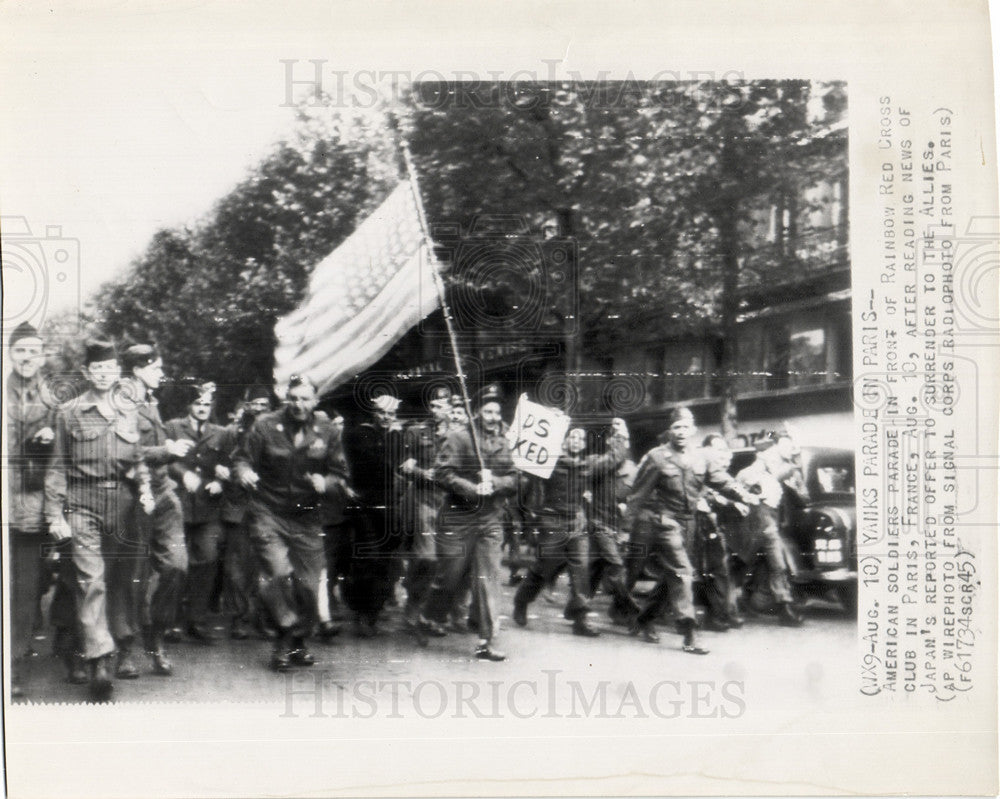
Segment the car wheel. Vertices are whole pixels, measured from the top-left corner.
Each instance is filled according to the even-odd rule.
[[[836,592],[838,599],[843,607],[845,614],[856,617],[858,606],[858,592],[856,583],[848,583],[837,587]]]

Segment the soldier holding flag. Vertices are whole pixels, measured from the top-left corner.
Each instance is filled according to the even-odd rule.
[[[442,625],[456,602],[467,577],[471,577],[474,610],[479,636],[475,658],[501,662],[506,656],[492,647],[493,640],[499,630],[499,549],[502,538],[503,508],[506,498],[516,492],[518,483],[501,415],[502,393],[498,385],[490,384],[480,393],[476,402],[478,413],[468,426],[450,431],[442,444],[435,462],[435,480],[445,491],[439,522],[441,529],[438,551],[438,573],[426,604],[427,630],[433,635],[444,635]]]

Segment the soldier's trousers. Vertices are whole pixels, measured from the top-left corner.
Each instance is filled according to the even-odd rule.
[[[53,653],[63,659],[81,652],[82,646],[76,600],[76,572],[73,560],[73,539],[66,539],[55,544],[55,550],[59,556],[58,565],[58,577],[49,611],[50,622],[55,631],[53,643]]]
[[[567,566],[570,579],[570,592],[565,611],[566,618],[579,619],[585,617],[589,610],[589,538],[585,529],[566,529],[577,526],[572,519],[561,523],[542,523],[537,538],[537,551],[536,558],[529,568],[526,576],[519,586],[515,596],[515,603],[527,604],[533,601],[547,584],[563,566]]]
[[[231,619],[249,624],[254,623],[257,606],[256,589],[258,578],[258,565],[246,522],[223,522],[225,540],[223,604],[225,612]]]
[[[414,528],[410,537],[409,558],[404,584],[407,594],[407,610],[411,613],[417,613],[426,599],[433,583],[437,568],[436,545],[436,533],[437,509],[435,505],[417,501]]]
[[[261,502],[253,501],[250,505],[250,537],[259,562],[259,598],[277,629],[303,637],[310,635],[318,621],[318,590],[325,559],[321,523],[314,514],[279,515]]]
[[[73,532],[72,549],[76,578],[76,602],[82,640],[82,653],[85,658],[91,659],[114,653],[117,643],[130,643],[140,630],[140,613],[142,602],[141,584],[134,579],[138,560],[148,558],[148,546],[135,522],[135,497],[133,491],[123,482],[71,487],[67,498],[69,523]]]
[[[149,545],[149,557],[137,564],[137,578],[144,583],[142,624],[156,637],[176,623],[177,613],[188,567],[188,557],[185,539],[182,508],[179,499],[172,490],[158,493],[153,514],[148,516],[137,508],[137,523]]]
[[[713,618],[720,621],[725,621],[736,615],[735,599],[729,565],[729,550],[724,532],[710,515],[698,514],[697,533],[694,539],[694,560],[703,578],[703,583],[709,611]]]
[[[648,624],[658,617],[667,607],[671,609],[676,621],[695,621],[695,616],[692,595],[692,567],[685,545],[685,538],[694,535],[694,519],[675,519],[650,512],[641,512],[635,522],[636,532],[641,540],[645,541],[648,547],[647,557],[651,560],[657,575],[657,581],[637,619],[640,624]]]
[[[10,559],[5,563],[9,576],[9,594],[11,626],[10,635],[12,659],[19,658],[27,652],[32,640],[32,631],[37,614],[38,598],[42,576],[42,564],[41,557],[44,547],[51,544],[49,537],[43,532],[27,532],[10,527]]]
[[[595,522],[590,534],[590,548],[591,560],[600,564],[600,583],[612,598],[614,608],[621,614],[630,618],[637,616],[640,608],[631,594],[627,585],[626,568],[617,541],[616,531],[610,526],[601,522]]]
[[[443,625],[460,598],[467,581],[471,584],[472,602],[470,613],[474,618],[481,638],[489,641],[499,633],[499,608],[500,590],[498,572],[502,526],[500,519],[466,519],[449,524],[446,516],[442,515],[436,550],[438,563],[436,575],[425,604],[425,616]]]
[[[185,537],[187,542],[188,570],[184,593],[184,602],[186,606],[186,620],[189,625],[204,623],[209,611],[209,604],[215,583],[222,532],[221,520],[213,519],[208,521],[197,523],[185,523]]]
[[[756,528],[756,538],[762,558],[767,587],[774,601],[779,604],[785,604],[793,602],[789,580],[790,569],[784,543],[780,533],[777,511],[763,504],[751,508],[751,522]]]
[[[344,598],[351,610],[368,621],[374,623],[391,594],[394,580],[394,559],[398,556],[399,541],[385,507],[362,508],[350,514],[349,521],[352,532],[352,543],[347,577],[344,584]]]

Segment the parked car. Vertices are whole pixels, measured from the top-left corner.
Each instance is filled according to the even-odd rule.
[[[837,448],[803,448],[801,456],[808,498],[805,504],[792,504],[783,524],[783,531],[795,569],[792,579],[795,589],[802,594],[816,596],[835,594],[847,613],[857,614],[857,570],[855,470],[855,455],[852,450]]]

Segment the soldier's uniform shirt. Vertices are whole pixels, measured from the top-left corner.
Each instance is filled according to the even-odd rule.
[[[230,480],[224,483],[219,512],[225,541],[223,571],[223,602],[225,613],[249,625],[253,622],[255,613],[257,572],[256,558],[249,538],[248,525],[248,511],[249,495],[236,478],[234,463],[235,453],[249,428],[242,428],[237,422],[224,427],[218,449],[223,457],[222,464],[231,470]]]
[[[76,576],[76,594],[84,657],[89,659],[109,654],[116,649],[115,641],[129,641],[139,632],[141,600],[133,576],[136,559],[145,555],[145,547],[136,528],[135,505],[139,489],[149,486],[149,474],[142,457],[137,414],[113,407],[109,400],[89,391],[57,412],[53,456],[46,473],[44,513],[50,525],[66,514],[73,533],[72,550]]]
[[[534,476],[527,477],[529,487],[526,503],[530,513],[536,518],[539,530],[538,555],[517,592],[517,601],[525,603],[533,601],[545,585],[564,564],[568,564],[570,577],[570,593],[565,615],[574,618],[584,618],[589,609],[590,578],[589,574],[590,540],[584,505],[584,492],[590,490],[596,475],[605,475],[615,470],[624,460],[627,450],[627,440],[620,435],[609,438],[607,452],[601,455],[561,454],[547,480]]]
[[[246,436],[235,457],[237,471],[252,469],[260,478],[250,502],[250,536],[261,565],[261,599],[278,627],[306,636],[318,620],[317,595],[324,560],[321,499],[306,476],[311,473],[322,474],[326,482],[326,494],[340,492],[347,484],[349,473],[339,432],[325,414],[317,412],[303,424],[297,424],[283,411],[260,416]]]
[[[411,472],[403,476],[402,505],[402,529],[410,539],[411,551],[418,556],[434,557],[434,532],[443,493],[434,480],[434,466],[437,454],[444,442],[449,430],[448,423],[437,425],[431,421],[421,421],[408,426],[404,432],[402,462],[411,458],[417,461]]]
[[[758,455],[754,462],[737,474],[737,481],[751,491],[759,494],[762,500],[759,505],[752,507],[746,521],[748,533],[742,547],[748,563],[752,563],[758,552],[762,556],[765,568],[763,578],[774,601],[780,604],[790,604],[793,600],[789,578],[793,568],[793,561],[786,551],[786,546],[780,531],[780,516],[785,483],[801,484],[801,472],[795,464],[768,452]]]
[[[483,498],[475,492],[480,480],[480,466],[468,426],[449,431],[435,460],[435,480],[445,491],[439,521],[438,573],[427,601],[427,616],[443,624],[467,580],[471,574],[474,609],[480,637],[489,641],[499,628],[499,582],[497,574],[505,506],[508,497],[517,491],[518,479],[503,426],[494,434],[487,434],[478,420],[473,422],[485,467],[491,472],[494,494]]]
[[[392,595],[399,561],[395,556],[402,544],[402,494],[404,483],[397,470],[402,458],[403,429],[400,423],[387,428],[373,421],[365,421],[360,424],[348,426],[344,431],[346,452],[358,497],[357,501],[347,514],[353,535],[352,552],[348,565],[339,567],[347,570],[343,598],[359,618],[374,624],[386,603]]]
[[[34,437],[45,427],[53,428],[55,423],[55,407],[46,402],[39,376],[26,380],[15,372],[10,374],[6,383],[8,416],[7,433],[8,482],[10,505],[7,509],[10,526],[18,531],[28,533],[44,533],[43,505],[45,474],[53,443],[41,444]]]
[[[628,504],[628,517],[634,519],[635,539],[646,546],[657,567],[660,577],[639,617],[640,622],[647,623],[658,616],[665,604],[670,603],[677,619],[691,621],[695,619],[692,597],[692,568],[687,548],[695,533],[694,517],[699,499],[706,485],[725,495],[741,499],[743,495],[733,478],[699,450],[678,451],[666,443],[651,450],[640,463]]]
[[[171,476],[177,481],[186,523],[200,524],[219,521],[223,495],[210,495],[206,490],[206,485],[215,480],[215,465],[224,465],[227,458],[225,451],[227,435],[223,427],[207,421],[198,424],[189,417],[171,419],[165,425],[166,437],[176,440],[190,440],[195,444],[183,458],[173,460],[170,466]],[[183,488],[183,474],[190,471],[202,478],[198,491],[190,492]]]
[[[29,648],[36,612],[38,595],[42,579],[42,551],[47,538],[43,510],[45,470],[52,451],[52,442],[43,445],[34,438],[44,428],[54,426],[55,411],[46,401],[39,376],[26,380],[14,371],[9,375],[6,386],[8,417],[7,431],[8,527],[10,535],[9,591],[8,596],[11,606],[11,652],[17,658]]]
[[[169,465],[176,459],[165,447],[169,437],[160,413],[158,402],[138,380],[133,380],[132,395],[136,397],[135,408],[143,458],[150,472],[150,481],[155,503],[153,514],[149,516],[139,510],[136,514],[139,528],[144,531],[150,550],[150,560],[136,563],[140,568],[138,578],[148,586],[153,581],[152,591],[146,590],[142,622],[160,632],[173,624],[179,602],[188,565],[187,549],[185,541],[182,506],[169,472]]]

